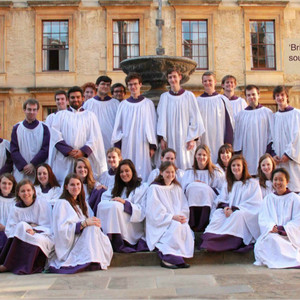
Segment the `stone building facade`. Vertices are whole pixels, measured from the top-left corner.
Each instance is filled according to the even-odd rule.
[[[53,95],[58,88],[67,89],[74,85],[81,85],[89,81],[95,82],[96,78],[103,74],[110,76],[114,82],[124,82],[125,75],[119,68],[120,59],[133,56],[152,55],[156,53],[158,34],[156,23],[159,0],[14,0],[6,1],[0,0],[0,122],[2,126],[0,137],[9,138],[12,127],[15,123],[23,119],[22,103],[29,97],[38,99],[42,107],[39,112],[39,120],[45,119],[50,108],[55,106]],[[219,91],[221,78],[228,73],[236,76],[238,85],[237,93],[242,95],[244,86],[248,84],[255,84],[261,87],[261,96],[263,104],[273,106],[272,89],[279,84],[285,84],[290,90],[290,101],[295,107],[300,107],[300,0],[162,0],[162,17],[164,21],[162,32],[162,42],[166,55],[187,56],[199,61],[198,68],[184,86],[194,91],[197,96],[202,92],[201,77],[204,71],[211,70],[216,73]]]

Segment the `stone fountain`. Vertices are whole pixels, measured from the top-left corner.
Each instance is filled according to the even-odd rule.
[[[188,58],[175,56],[170,56],[164,55],[165,50],[162,46],[162,28],[164,24],[164,20],[162,18],[162,0],[158,0],[159,5],[158,8],[158,17],[156,20],[156,24],[158,28],[158,47],[156,50],[156,55],[142,56],[123,60],[120,64],[123,71],[127,74],[131,72],[139,73],[143,79],[143,84],[151,84],[151,89],[143,94],[144,96],[153,100],[157,105],[160,95],[167,90],[166,85],[167,85],[166,72],[169,68],[177,68],[182,74],[182,79],[181,83],[186,83],[189,79],[191,74],[195,71],[197,64],[194,60]]]

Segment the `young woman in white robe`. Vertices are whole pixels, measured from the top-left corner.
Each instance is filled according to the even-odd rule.
[[[199,145],[196,149],[194,159],[193,169],[186,170],[182,179],[182,186],[188,200],[188,204],[190,208],[189,224],[194,232],[203,232],[208,224],[209,222],[209,217],[212,206],[213,208],[214,201],[222,187],[225,177],[224,172],[217,168],[211,161],[210,150],[206,145]]]
[[[16,184],[17,184],[15,179],[12,175],[8,173],[4,173],[4,174],[0,176],[0,254],[2,249],[6,242],[7,238],[5,232],[5,227],[7,223],[9,215],[15,204],[16,203],[15,198],[15,192]]]
[[[42,198],[37,199],[33,184],[30,180],[24,179],[17,184],[16,189],[16,196],[17,202],[10,214],[5,230],[8,239],[0,255],[0,272],[10,271],[16,274],[30,274],[42,272],[44,268],[47,259],[53,251],[54,245],[51,230],[51,207],[49,203]]]
[[[145,239],[144,223],[145,215],[145,194],[148,187],[147,183],[141,183],[141,178],[138,177],[133,161],[126,159],[121,161],[117,169],[115,177],[115,183],[113,189],[107,191],[103,194],[97,210],[97,217],[101,219],[103,231],[108,235],[110,239],[115,252],[126,252],[149,251]]]
[[[161,262],[161,266],[172,269],[183,268],[187,268],[190,266],[184,262],[184,258],[188,258],[193,257],[194,247],[194,239],[193,234],[188,224],[189,210],[187,200],[181,187],[176,178],[176,168],[173,162],[167,161],[161,164],[160,169],[160,174],[154,181],[149,188],[147,192],[146,223],[146,238],[148,247],[151,251],[157,249]]]
[[[252,178],[248,171],[246,159],[241,155],[234,155],[229,163],[226,175],[227,182],[223,186],[220,196],[218,198],[219,202],[217,208],[213,214],[209,224],[206,229],[202,237],[203,241],[200,247],[211,251],[220,251],[235,250],[239,252],[245,252],[253,248],[253,244],[260,234],[258,223],[258,215],[262,201],[262,196],[258,181]]]
[[[45,199],[53,206],[61,194],[61,189],[59,184],[51,168],[48,164],[44,163],[39,165],[38,165],[36,169],[36,176],[34,184],[37,196],[37,198],[41,198]]]
[[[258,265],[265,265],[270,268],[300,268],[300,196],[290,191],[287,187],[289,180],[289,173],[283,168],[277,168],[272,173],[272,180],[275,192],[267,195],[264,199],[262,207],[259,216],[259,223],[261,234],[255,245],[254,251],[256,262],[253,264]]]
[[[55,204],[53,211],[53,229],[55,248],[55,254],[50,258],[48,271],[53,273],[72,274],[84,271],[90,271],[102,269],[106,269],[110,264],[113,254],[111,245],[109,239],[101,230],[101,223],[98,218],[89,216],[85,198],[84,189],[80,177],[75,174],[69,174],[66,178],[64,184],[63,192],[60,199]]]
[[[276,165],[275,161],[271,155],[267,153],[260,157],[259,164],[257,171],[258,175],[257,179],[258,179],[260,187],[262,192],[262,196],[263,198],[268,194],[273,192],[274,191],[272,182],[271,178],[272,172],[276,167]]]
[[[278,166],[286,168],[290,175],[290,179],[288,187],[292,191],[296,193],[300,192],[300,117],[300,110],[294,108],[289,105],[288,97],[288,93],[285,87],[281,86],[276,86],[273,92],[273,97],[278,105],[278,111],[273,116],[274,123],[273,138],[273,142],[272,146],[276,154],[274,158]]]
[[[175,163],[176,159],[176,152],[174,149],[170,148],[165,148],[161,153],[161,163],[168,161]],[[160,173],[159,168],[153,169],[149,176],[147,181],[148,185],[150,185]],[[176,178],[178,182],[181,182],[181,180],[184,174],[184,170],[180,169],[177,169],[176,172]]]
[[[216,166],[225,173],[226,173],[227,168],[230,160],[234,154],[234,152],[231,144],[227,144],[227,143],[220,147],[218,153],[218,157]]]

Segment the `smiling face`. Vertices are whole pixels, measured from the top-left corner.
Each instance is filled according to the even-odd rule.
[[[107,161],[110,167],[114,170],[118,167],[121,159],[120,158],[116,152],[112,151],[107,154]]]
[[[223,90],[230,93],[233,92],[236,86],[236,83],[234,79],[232,78],[228,78],[230,79],[225,80],[224,84],[222,84],[222,86]]]
[[[278,195],[281,195],[285,193],[287,186],[288,182],[286,177],[284,173],[280,172],[278,172],[274,174],[273,179],[273,186]]]
[[[95,94],[95,90],[91,87],[86,87],[86,88],[83,95],[84,95],[84,97],[85,101],[89,99],[94,97],[96,93]]]
[[[273,166],[272,162],[270,158],[265,158],[261,163],[261,165],[260,166],[262,171],[269,180],[271,178],[271,174],[273,170]]]
[[[18,195],[23,202],[26,206],[30,206],[33,202],[33,199],[34,191],[31,185],[29,184],[25,184],[21,186],[19,190]]]
[[[108,94],[110,90],[111,84],[112,83],[108,82],[101,81],[97,87],[97,91],[100,96],[103,96]]]
[[[259,94],[256,88],[253,88],[249,90],[246,90],[245,96],[246,94],[246,99],[249,105],[250,106],[254,109],[258,106],[259,100]]]
[[[232,156],[232,153],[229,151],[225,151],[225,152],[220,154],[220,157],[225,167],[227,167],[230,160]]]
[[[139,83],[139,80],[136,78],[132,79],[128,82],[128,85],[127,85],[132,97],[136,99],[139,95],[140,97],[140,90],[142,86],[142,83]]]
[[[62,110],[66,110],[67,108],[68,101],[66,95],[62,94],[58,94],[55,96],[55,100],[58,111]]]
[[[0,190],[3,196],[7,196],[11,193],[13,186],[13,182],[7,178],[5,177],[3,177],[0,182]]]
[[[88,173],[88,169],[86,165],[81,161],[77,161],[76,167],[75,169],[75,173],[80,177],[83,182],[86,177],[87,177]]]
[[[129,165],[125,164],[121,166],[120,171],[120,177],[123,182],[126,183],[130,182],[133,176],[133,173]]]
[[[208,157],[207,152],[203,149],[199,149],[196,154],[196,158],[198,166],[198,167],[200,170],[205,169],[206,166],[208,162]]]
[[[42,166],[37,169],[37,178],[40,184],[44,187],[48,184],[49,180],[49,176],[48,171],[45,167]]]
[[[76,178],[71,178],[68,184],[64,186],[66,187],[65,188],[69,193],[73,199],[76,199],[77,197],[80,193],[82,188],[82,184],[80,180]]]
[[[202,82],[203,86],[206,93],[211,94],[216,91],[215,90],[216,81],[214,77],[215,76],[209,75],[205,75],[204,77],[203,75]]]
[[[175,178],[176,174],[176,170],[175,170],[174,166],[170,166],[162,172],[160,172],[160,173],[164,180],[164,182],[167,186],[171,184]]]
[[[36,120],[38,112],[38,108],[37,104],[28,104],[27,103],[26,108],[24,111],[26,120],[30,123]]]
[[[234,175],[236,180],[240,180],[242,176],[243,170],[243,163],[241,159],[237,159],[233,161],[231,165],[231,170],[233,174]]]
[[[165,153],[164,157],[161,157],[161,162],[169,161],[171,162],[175,162],[175,160],[176,158],[174,153],[172,152],[169,152]]]
[[[75,109],[77,110],[78,109],[82,106],[83,100],[83,96],[82,98],[81,92],[78,91],[70,93],[69,100],[70,106]]]
[[[288,105],[288,98],[287,94],[283,91],[282,92],[275,94],[275,100],[278,106],[279,110],[284,110]]]
[[[167,80],[170,85],[170,86],[172,90],[177,92],[180,88],[180,82],[182,78],[182,75],[180,75],[175,71],[171,72],[171,73],[167,75]]]

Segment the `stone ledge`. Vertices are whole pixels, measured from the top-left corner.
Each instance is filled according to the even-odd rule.
[[[13,1],[0,1],[0,7],[12,7],[13,5]]]
[[[284,7],[291,1],[285,0],[238,0],[237,2],[239,6],[277,6]]]
[[[168,0],[168,2],[170,5],[177,6],[191,5],[194,6],[219,6],[219,4],[223,1],[221,0]]]
[[[153,0],[100,0],[98,1],[101,7],[102,6],[125,6],[123,5],[130,6],[150,6],[153,2]]]
[[[27,3],[29,7],[33,7],[58,6],[74,6],[78,7],[81,2],[81,0],[28,0]]]

